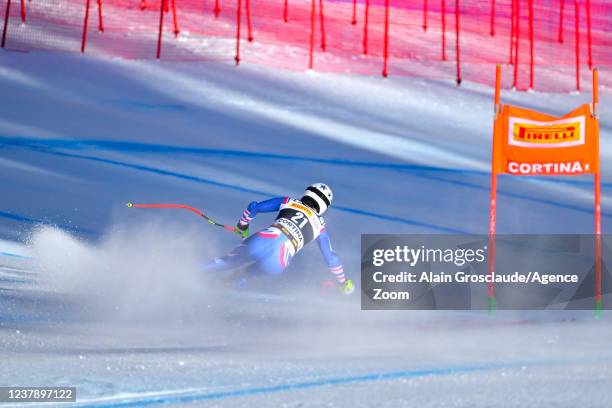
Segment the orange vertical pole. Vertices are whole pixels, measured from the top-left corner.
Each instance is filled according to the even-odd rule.
[[[511,20],[510,43],[509,64],[513,64],[514,62],[514,46],[515,30],[516,26],[515,22],[516,0],[512,0],[511,3]]]
[[[598,69],[594,68],[592,73],[593,77],[593,113],[596,119],[599,117],[599,108],[598,87]]]
[[[600,192],[600,171],[598,166],[594,175],[595,193],[595,303],[596,317],[600,316],[603,305],[602,298],[602,282],[601,237]],[[597,136],[598,138],[598,131]]]
[[[499,114],[501,110],[500,98],[501,76],[501,66],[497,64],[496,68],[495,91],[495,102],[494,109],[495,115],[492,148],[491,171],[490,211],[489,218],[489,249],[488,272],[490,276],[493,274],[495,266],[495,246],[496,224],[496,203],[497,181],[497,176],[495,166],[495,124],[498,119]],[[495,308],[494,289],[493,282],[489,282],[487,286],[487,302],[489,314]]]
[[[495,91],[495,119],[496,119],[499,112],[500,104],[500,97],[501,75],[501,66],[498,64],[496,67]]]
[[[594,222],[595,242],[595,304],[596,318],[600,317],[603,306],[602,295],[602,283],[601,238],[601,217],[600,194],[600,168],[599,162],[594,174],[595,206]],[[598,147],[599,143],[599,136],[598,127],[599,109],[598,86],[598,71],[596,67],[593,70],[593,103],[592,108],[593,116],[597,122],[596,134]]]

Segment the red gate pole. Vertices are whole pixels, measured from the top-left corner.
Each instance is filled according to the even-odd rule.
[[[579,0],[574,0],[575,12],[575,51],[576,73],[576,87],[577,91],[580,91],[580,44],[579,21]]]
[[[530,82],[529,89],[533,90],[534,86],[534,19],[533,0],[529,0],[529,25],[530,47]]]
[[[11,0],[7,0],[4,22],[2,38],[1,44],[1,48],[5,48],[6,42],[7,32],[9,19],[10,11]]]
[[[86,9],[84,19],[83,29],[82,34],[81,53],[85,53],[86,41],[88,24],[89,12],[90,4],[90,0],[86,0]]]
[[[316,0],[311,0],[311,22],[310,37],[309,60],[309,69],[313,70],[314,57],[313,59],[314,48],[315,32],[316,10]]]
[[[441,37],[442,61],[446,61],[446,27],[446,4],[445,0],[441,0],[441,26],[442,24],[441,33]]]
[[[98,28],[100,32],[104,32],[103,16],[102,7],[102,0],[97,0],[98,8]]]
[[[456,79],[457,85],[460,85],[462,81],[461,77],[460,62],[460,7],[459,0],[455,0],[455,17],[456,39]]]
[[[495,35],[495,0],[491,0],[490,20],[490,35],[493,36]]]
[[[288,22],[288,0],[284,0],[283,18],[283,20],[285,23]]]
[[[326,52],[326,38],[324,20],[324,15],[323,0],[319,0],[319,11],[320,21],[321,41],[321,47],[322,51]]]
[[[352,15],[351,23],[352,25],[356,25],[357,21],[356,17],[357,11],[357,0],[353,0],[353,4]]]
[[[592,48],[591,25],[591,19],[590,0],[586,0],[586,6],[587,28],[587,32],[588,54],[588,65],[589,69],[593,69],[592,58]]]
[[[26,23],[26,16],[25,5],[25,1],[23,0],[21,0],[21,17],[22,23]]]
[[[221,10],[219,0],[215,0],[215,4],[214,11],[215,18],[218,18]]]
[[[489,225],[489,244],[488,275],[492,276],[495,266],[495,246],[496,224],[496,204],[497,182],[497,177],[495,165],[495,124],[501,111],[500,95],[501,79],[501,66],[497,64],[496,69],[494,108],[494,119],[493,142],[491,165],[491,179],[490,202]],[[495,309],[494,285],[490,277],[490,281],[487,285],[487,302],[489,314]]]
[[[176,0],[172,0],[172,4],[173,24],[174,28],[173,32],[176,38],[178,36],[180,32],[178,25],[177,15],[176,10]]]
[[[237,9],[236,32],[236,49],[235,60],[236,66],[238,66],[240,62],[240,48],[241,26],[241,12],[242,0],[238,0],[237,3]]]
[[[519,0],[515,0],[516,10],[515,17],[516,21],[515,38],[514,65],[513,80],[513,87],[516,89],[518,86],[518,72],[519,54],[520,32],[520,7]]]
[[[595,223],[594,227],[595,233],[595,304],[596,318],[600,317],[603,308],[602,295],[602,276],[601,253],[601,228],[600,183],[600,166],[598,165],[594,175],[595,203],[595,215],[594,213]],[[593,71],[593,103],[592,110],[593,116],[599,123],[598,78],[598,71],[596,67]],[[599,133],[597,129],[597,138],[599,141]]]
[[[385,0],[385,10],[384,33],[384,48],[383,55],[384,61],[383,66],[383,70],[382,74],[384,78],[388,78],[388,60],[389,54],[388,56],[389,42],[389,12],[390,0]]]
[[[563,30],[564,10],[564,5],[565,1],[564,0],[560,0],[560,8],[559,21],[558,40],[559,44],[564,42],[563,34]]]
[[[254,38],[252,33],[251,14],[250,4],[250,0],[245,0],[246,6],[247,27],[247,38],[249,42],[252,42]]]
[[[157,47],[156,58],[160,60],[162,41],[163,26],[164,12],[165,2],[169,0],[160,0],[160,16],[159,25],[158,38]]]
[[[428,31],[427,30],[427,23],[428,5],[428,1],[426,0],[424,0],[423,7],[423,18],[422,27],[424,32]]]
[[[365,0],[365,16],[364,20],[363,39],[363,54],[366,55],[368,54],[368,32],[369,12],[370,0]]]

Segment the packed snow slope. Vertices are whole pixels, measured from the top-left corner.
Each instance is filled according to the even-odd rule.
[[[337,204],[327,217],[339,244],[352,247],[364,232],[466,232],[483,233],[487,231],[492,114],[492,89],[467,84],[460,89],[446,82],[272,71],[246,66],[235,69],[225,64],[177,64],[100,59],[68,55],[1,53],[0,73],[2,89],[1,134],[3,190],[1,236],[16,239],[27,221],[41,221],[75,229],[79,235],[97,237],[116,217],[131,218],[141,215],[125,211],[125,202],[182,202],[204,209],[211,215],[231,224],[249,201],[276,195],[297,195],[313,180],[323,180],[333,187]],[[554,179],[502,178],[500,188],[499,233],[562,232],[592,232],[592,187],[590,178]],[[503,92],[503,102],[517,103],[552,114],[562,114],[590,100],[590,95]],[[601,143],[604,228],[612,215],[610,204],[610,132],[607,90],[603,90]],[[233,239],[220,233],[217,238],[226,243]],[[190,219],[190,214],[172,214],[176,218]]]
[[[487,233],[493,90],[478,85],[418,80],[279,71],[244,65],[151,62],[57,54],[0,52],[0,360],[0,385],[76,385],[81,406],[144,406],[163,403],[214,406],[285,406],[538,407],[604,406],[612,397],[610,318],[594,321],[591,313],[502,313],[360,312],[358,296],[344,297],[319,287],[330,276],[316,248],[305,248],[283,277],[261,280],[257,286],[241,293],[223,286],[216,277],[201,276],[200,264],[236,246],[237,238],[185,211],[127,209],[126,202],[182,203],[197,207],[219,221],[234,224],[249,201],[280,195],[298,196],[310,182],[324,181],[334,189],[335,201],[326,218],[334,245],[351,277],[359,279],[360,233]],[[591,233],[593,224],[592,178],[500,178],[498,201],[498,233]],[[603,231],[607,231],[612,215],[612,156],[609,89],[602,90],[601,142]],[[591,99],[588,94],[503,93],[503,100],[560,116]],[[252,229],[265,227],[272,218],[261,213]]]

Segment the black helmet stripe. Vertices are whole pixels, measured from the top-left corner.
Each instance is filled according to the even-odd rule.
[[[307,191],[310,191],[316,194],[326,205],[328,208],[330,205],[330,201],[328,197],[324,195],[321,191],[311,186],[309,186],[308,188],[307,186]]]

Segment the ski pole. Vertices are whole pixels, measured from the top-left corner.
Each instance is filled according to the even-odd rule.
[[[195,208],[186,205],[180,204],[138,204],[130,202],[126,204],[128,208],[176,208],[188,210],[193,212],[204,218],[208,223],[216,226],[221,227],[233,233],[236,233],[236,228],[226,225],[220,223],[214,220]]]

